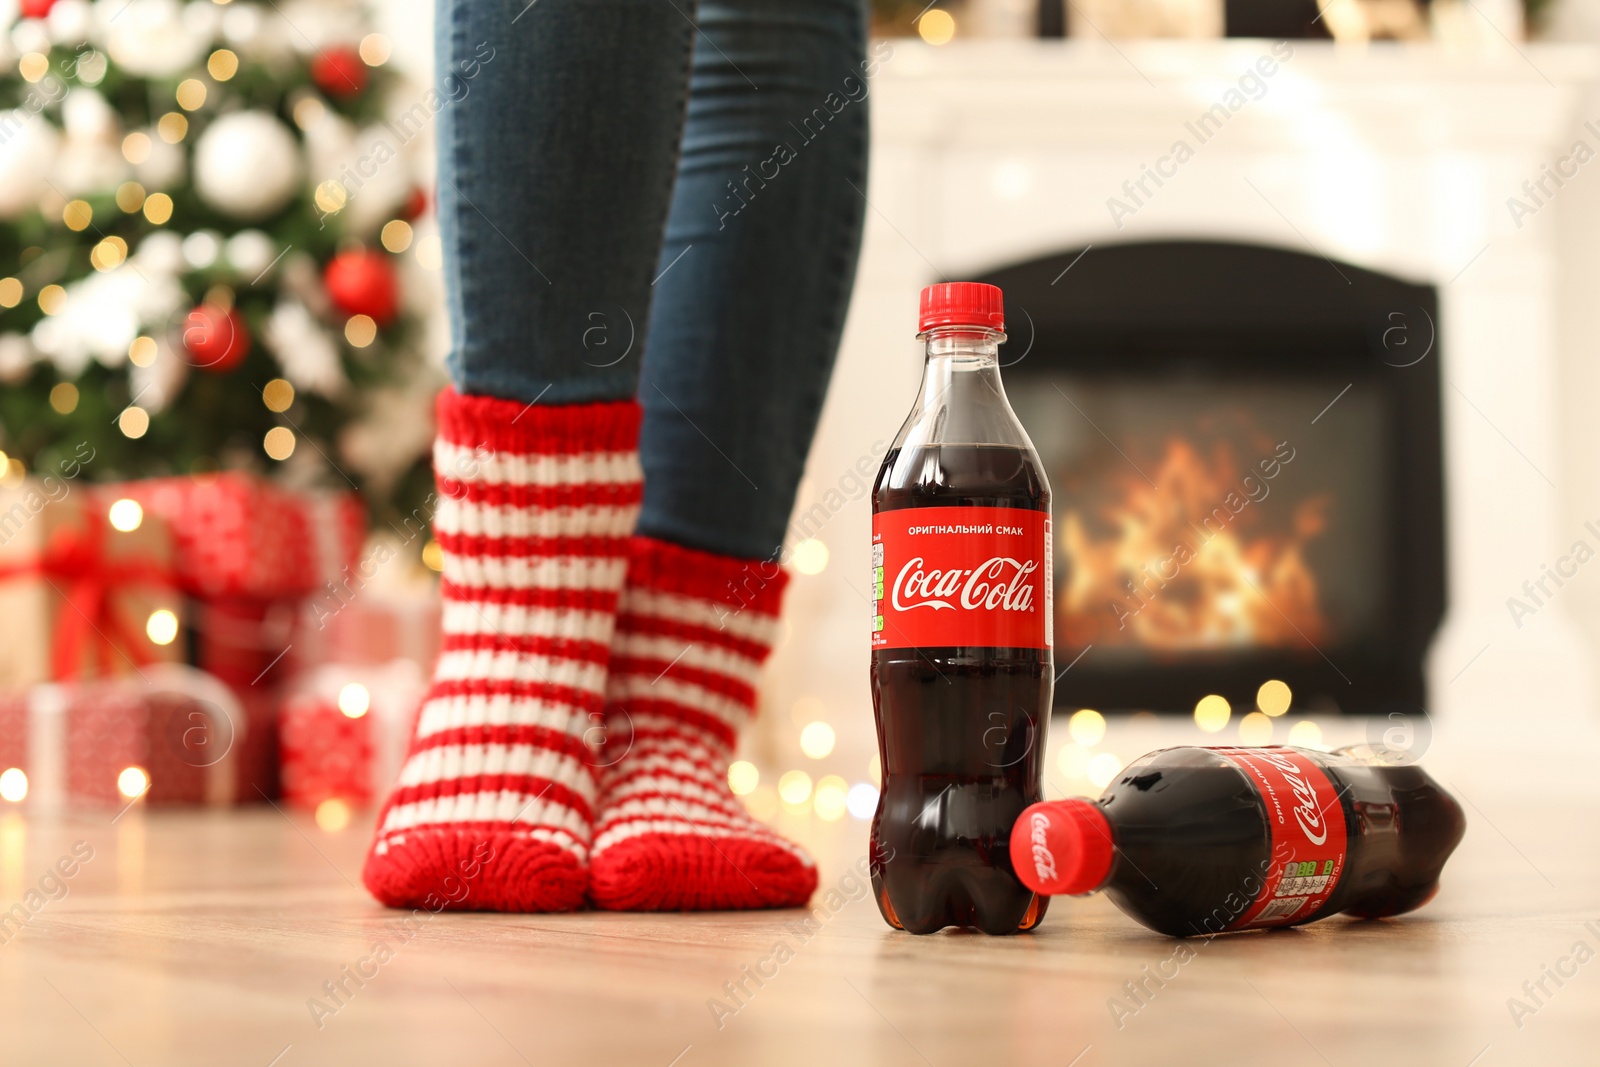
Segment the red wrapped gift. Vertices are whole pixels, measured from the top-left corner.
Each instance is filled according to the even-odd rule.
[[[329,582],[339,583],[357,560],[366,532],[365,511],[359,495],[347,492],[294,491],[250,474],[230,472],[213,475],[145,480],[121,484],[117,491],[140,502],[147,511],[163,517],[172,531],[176,550],[175,573],[183,590],[207,600],[234,598],[263,601],[303,598]]]
[[[384,666],[328,665],[301,675],[291,682],[279,715],[281,778],[285,802],[313,809],[326,800],[339,800],[360,806],[381,800],[391,782],[398,776],[417,709],[426,690],[424,671],[411,660],[398,660]]]
[[[69,681],[126,671],[178,657],[179,596],[173,586],[171,540],[161,520],[110,494],[49,479],[0,489],[0,613],[9,623],[4,641],[0,641],[0,687],[18,689],[48,680]]]
[[[441,605],[437,585],[431,581],[400,589],[363,589],[359,595],[342,601],[329,597],[317,597],[305,602],[296,621],[293,655],[297,672],[331,664],[382,665],[397,659],[411,660],[430,672],[439,651],[441,632]]]
[[[45,684],[0,698],[0,795],[48,810],[65,804],[124,805],[136,799],[149,803],[197,804],[230,800],[233,794],[231,752],[240,735],[242,716],[232,692],[215,679],[183,665],[161,665],[145,669],[143,676],[68,685]]]

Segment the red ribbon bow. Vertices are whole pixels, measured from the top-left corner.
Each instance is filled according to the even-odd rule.
[[[173,587],[171,570],[148,558],[108,558],[106,547],[106,524],[99,514],[85,510],[83,526],[62,526],[51,532],[42,552],[30,561],[0,564],[0,581],[36,576],[48,582],[66,601],[57,618],[52,648],[52,674],[59,682],[77,679],[86,655],[92,651],[98,664],[103,654],[106,665],[112,662],[111,652],[119,652],[139,667],[154,662],[146,644],[113,602],[112,591],[128,586]]]

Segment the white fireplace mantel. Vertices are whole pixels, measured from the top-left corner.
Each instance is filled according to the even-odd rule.
[[[1506,724],[1506,709],[1538,705],[1574,716],[1592,712],[1595,691],[1588,654],[1559,597],[1516,628],[1505,601],[1566,551],[1578,533],[1564,528],[1557,490],[1556,239],[1560,197],[1518,226],[1506,201],[1570,149],[1582,90],[1600,71],[1600,54],[1585,46],[1527,46],[1466,54],[1434,46],[1345,47],[1301,42],[1202,146],[1189,126],[1273,50],[1273,41],[1234,40],[1184,43],[982,42],[936,48],[901,40],[870,83],[873,151],[865,247],[840,361],[796,514],[812,507],[894,431],[915,390],[921,354],[912,337],[918,287],[1088,245],[1175,238],[1240,240],[1310,252],[1438,286],[1444,411],[1450,607],[1429,663],[1432,711],[1456,723]],[[783,711],[810,697],[853,717],[866,707],[868,501],[854,495],[817,535],[832,553],[826,571],[795,583],[796,626],[775,660],[768,700]],[[1182,139],[1198,149],[1132,214],[1115,223],[1106,203]]]

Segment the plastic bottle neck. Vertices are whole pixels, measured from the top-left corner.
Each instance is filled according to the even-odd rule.
[[[941,326],[929,330],[920,335],[925,343],[926,358],[930,365],[939,359],[965,365],[961,369],[998,369],[998,346],[1007,339],[1003,332],[989,328],[970,326]]]

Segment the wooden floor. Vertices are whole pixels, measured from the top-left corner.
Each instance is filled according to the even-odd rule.
[[[1439,898],[1418,915],[1384,924],[1331,920],[1308,929],[1192,942],[1180,965],[1175,942],[1144,931],[1099,899],[1059,901],[1036,934],[1002,939],[952,932],[920,939],[888,930],[850,866],[864,851],[864,823],[807,823],[798,827],[821,857],[824,884],[807,928],[803,912],[702,915],[436,916],[408,933],[358,887],[366,821],[332,834],[268,808],[238,812],[79,815],[51,820],[0,815],[0,907],[40,905],[24,929],[0,946],[0,1064],[134,1065],[637,1064],[658,1067],[722,1064],[1094,1065],[1115,1064],[1425,1065],[1594,1064],[1600,1056],[1600,888],[1599,805],[1587,791],[1532,800],[1549,787],[1481,771],[1459,780],[1472,825]],[[44,876],[78,841],[94,853],[64,884]],[[1174,974],[1139,1004],[1126,991],[1150,972]],[[343,980],[352,993],[332,1002],[323,984]],[[357,988],[346,967],[373,975]],[[1530,1009],[1512,1017],[1511,997]],[[1544,968],[1566,970],[1559,986]]]

